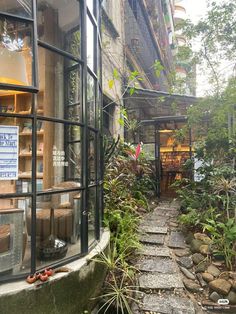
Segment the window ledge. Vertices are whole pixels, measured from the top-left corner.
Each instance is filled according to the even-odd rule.
[[[49,277],[49,280],[44,283],[37,281],[33,284],[29,284],[24,280],[13,282],[1,284],[0,289],[0,300],[3,301],[3,298],[14,295],[22,294],[27,291],[37,291],[39,288],[51,286],[57,282],[61,280],[65,279],[69,277],[73,274],[81,272],[81,277],[83,277],[84,266],[85,267],[94,260],[95,257],[100,253],[105,251],[109,245],[110,235],[109,231],[105,230],[102,234],[100,240],[92,251],[91,250],[88,254],[81,258],[62,267],[68,268],[69,272],[63,272],[57,273],[51,277]],[[38,307],[41,305],[37,305]],[[78,288],[79,290],[79,285]],[[1,310],[1,305],[0,308]]]

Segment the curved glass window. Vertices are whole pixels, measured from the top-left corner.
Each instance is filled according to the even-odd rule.
[[[22,1],[14,0],[0,2],[0,186],[1,190],[0,201],[0,281],[19,275],[23,277],[47,266],[62,265],[88,251],[100,237],[102,210],[101,142],[102,137],[100,128],[101,94],[100,78],[96,74],[95,68],[99,66],[96,60],[100,59],[100,39],[96,37],[99,32],[94,16],[99,6],[99,1],[87,2],[88,8],[92,13],[82,18],[80,12],[85,12],[84,1],[72,0],[26,0]],[[84,44],[87,49],[87,55],[85,49],[80,49]],[[37,8],[37,12],[33,12],[33,7]]]

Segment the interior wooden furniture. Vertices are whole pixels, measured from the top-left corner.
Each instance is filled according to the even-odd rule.
[[[52,207],[54,211],[54,235],[59,238],[65,240],[70,240],[71,243],[76,243],[79,232],[80,226],[80,195],[77,191],[73,192],[66,192],[59,194],[52,194],[50,202],[42,202],[38,204],[36,211],[36,236],[39,236],[40,241],[44,241],[50,234],[50,211]],[[75,188],[79,186],[79,184],[75,182],[66,181],[59,184],[53,187],[53,190],[58,190],[66,188]],[[29,235],[31,235],[31,211],[27,211],[27,230]],[[67,202],[63,202],[65,195],[68,200]]]

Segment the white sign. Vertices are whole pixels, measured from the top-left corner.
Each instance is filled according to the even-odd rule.
[[[204,162],[200,160],[195,157],[194,158],[194,181],[196,182],[200,182],[203,178],[204,180],[204,175],[203,175],[198,172],[198,169],[202,167],[203,163]]]
[[[19,133],[19,127],[17,126],[8,126],[0,125],[0,180],[17,180],[18,178],[18,159]]]

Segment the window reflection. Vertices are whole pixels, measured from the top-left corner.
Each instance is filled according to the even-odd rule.
[[[24,17],[31,17],[32,15],[32,0],[18,0],[14,1],[10,0],[1,0],[0,3],[0,11],[12,14],[17,15]]]
[[[96,177],[96,156],[95,154],[96,150],[95,133],[91,131],[89,133],[89,149],[88,154],[89,178],[89,182],[92,183],[90,184],[95,183]]]
[[[25,216],[30,203],[30,198],[18,197],[20,198],[15,198],[1,199],[0,218],[0,275],[7,271],[11,271],[12,274],[18,274],[26,271],[29,272],[30,270],[30,256],[31,258],[30,249],[31,249],[30,242],[30,237],[27,236],[27,230],[25,226]]]
[[[80,121],[81,116],[80,109],[81,111],[80,99],[81,95],[80,90],[80,68],[79,64],[46,49],[39,47],[39,89],[37,105],[37,114],[49,117],[54,117],[62,119],[67,119],[75,121]]]
[[[95,82],[92,76],[88,74],[87,79],[87,105],[88,121],[89,125],[95,127]]]
[[[96,187],[93,187],[89,189],[88,198],[88,231],[89,245],[90,245],[94,242],[95,238],[95,230],[96,204]]]
[[[75,125],[65,125],[62,123],[58,123],[38,120],[41,124],[41,128],[43,131],[43,136],[38,136],[37,145],[37,172],[39,176],[37,183],[37,191],[48,190],[53,190],[60,185],[60,189],[67,186],[67,181],[75,181],[74,187],[80,187],[81,173],[81,169],[80,138],[80,127]]]
[[[81,56],[80,55],[81,36],[80,29],[80,17],[79,2],[76,0],[38,0],[38,29],[39,39],[50,44],[67,51],[77,57]]]
[[[94,34],[94,27],[89,17],[87,15],[87,64],[90,68],[90,69],[94,71]]]

